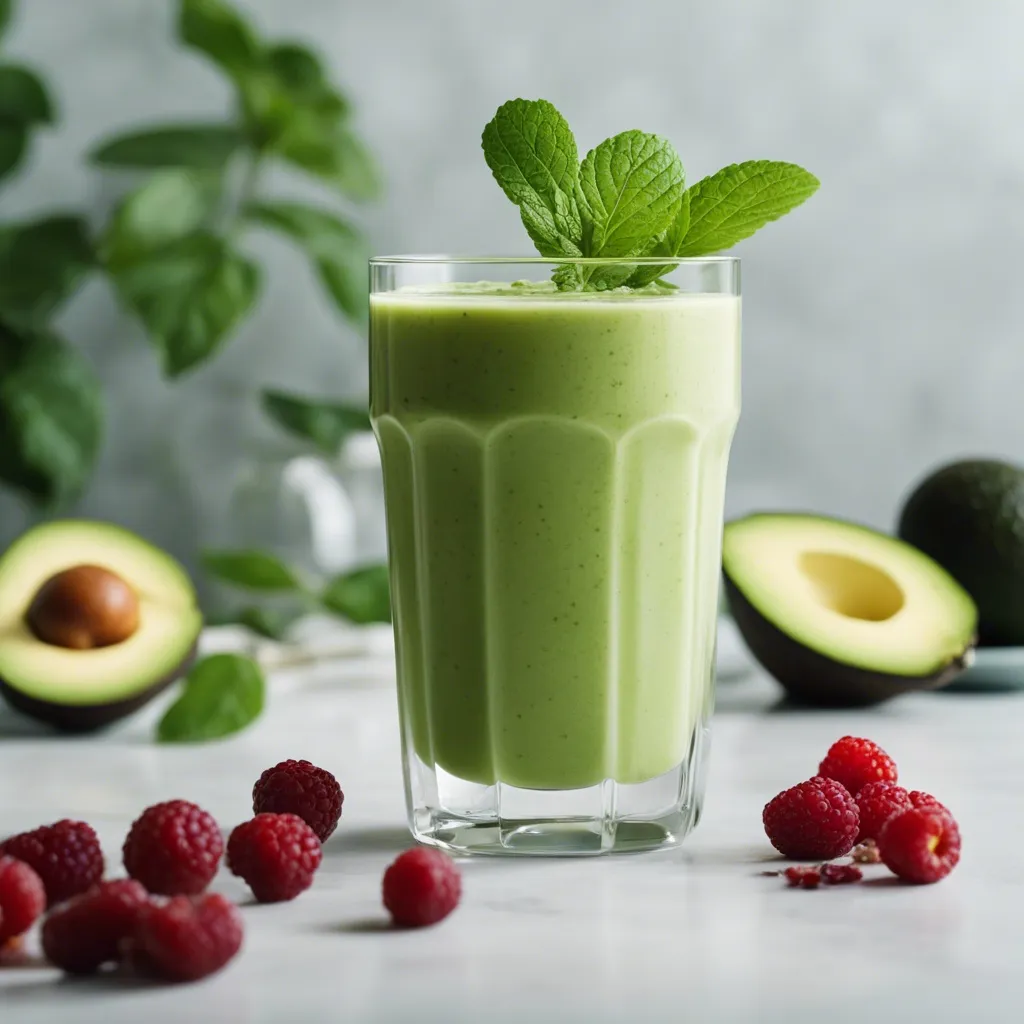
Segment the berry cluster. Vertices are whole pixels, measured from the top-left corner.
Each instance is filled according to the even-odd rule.
[[[321,843],[334,832],[341,815],[343,794],[334,776],[308,762],[287,760],[264,772],[253,789],[253,817],[233,829],[226,843],[213,816],[189,801],[173,800],[148,807],[132,825],[121,851],[128,878],[105,882],[102,848],[94,830],[83,822],[65,820],[11,837],[0,844],[0,946],[23,935],[49,908],[41,929],[42,950],[51,963],[69,974],[86,975],[120,963],[148,976],[167,981],[193,981],[218,971],[236,955],[243,943],[243,919],[237,907],[224,896],[207,891],[226,852],[227,868],[246,882],[259,902],[289,901],[310,887],[322,860]],[[383,900],[396,926],[411,927],[437,923],[459,903],[462,882],[455,864],[443,853],[415,848],[398,857],[384,875]]]
[[[850,855],[854,864],[790,868],[783,873],[791,887],[815,888],[822,884],[840,884],[859,881],[863,874],[856,864],[883,863],[902,880],[918,884],[935,883],[948,875],[959,862],[961,843],[958,825],[950,812],[935,797],[920,791],[908,791],[897,784],[898,773],[895,761],[871,740],[847,736],[832,744],[814,777],[777,795],[764,807],[763,822],[767,836],[777,850],[790,859],[824,861]]]

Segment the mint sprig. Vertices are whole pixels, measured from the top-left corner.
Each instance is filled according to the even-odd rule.
[[[685,189],[685,171],[675,148],[664,138],[638,131],[625,131],[599,144],[577,165],[578,146],[566,120],[549,101],[515,99],[503,105],[482,132],[484,157],[505,194],[519,207],[524,225],[542,257],[622,259],[612,267],[567,263],[557,268],[552,276],[561,290],[602,290],[618,286],[645,287],[672,270],[671,265],[638,265],[630,259],[657,257],[695,257],[724,251],[804,202],[820,186],[816,176],[792,163],[762,160],[730,165]]]

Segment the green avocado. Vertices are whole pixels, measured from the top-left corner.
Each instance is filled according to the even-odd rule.
[[[170,556],[126,529],[104,522],[71,520],[50,522],[28,531],[0,557],[0,691],[11,706],[61,729],[76,732],[98,729],[136,710],[182,674],[192,661],[202,621],[193,586],[184,569]]]
[[[1024,468],[996,460],[965,460],[944,466],[919,483],[907,500],[899,520],[899,536],[924,551],[946,568],[971,595],[979,608],[979,638],[982,645],[1024,645]]]
[[[977,619],[975,606],[966,591],[937,563],[908,544],[865,527],[830,518],[801,514],[756,514],[725,525],[723,565],[729,608],[750,651],[793,697],[805,703],[829,706],[869,705],[909,690],[939,687],[949,681],[970,661]]]

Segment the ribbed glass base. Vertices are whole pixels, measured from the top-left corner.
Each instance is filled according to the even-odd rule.
[[[501,783],[485,786],[460,779],[439,768],[429,767],[413,753],[408,753],[407,773],[410,827],[417,841],[460,855],[578,856],[647,851],[678,846],[700,820],[709,731],[703,722],[696,730],[688,757],[675,769],[640,784],[621,784],[610,779],[589,788],[560,791],[521,789]]]

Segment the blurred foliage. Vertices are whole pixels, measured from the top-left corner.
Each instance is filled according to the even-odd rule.
[[[233,587],[254,595],[291,595],[308,611],[323,611],[357,624],[391,622],[390,590],[387,566],[369,565],[335,576],[316,586],[308,586],[296,571],[270,553],[254,550],[230,551],[208,551],[203,554],[203,566],[211,576]],[[244,608],[239,614],[220,621],[241,623],[258,634],[274,639],[282,639],[295,616],[256,604]]]
[[[376,163],[353,128],[351,103],[331,80],[316,53],[297,41],[267,40],[226,0],[178,0],[177,35],[182,45],[206,57],[229,79],[235,96],[233,115],[224,121],[139,126],[95,145],[89,156],[93,165],[144,175],[94,237],[80,217],[63,213],[32,222],[0,226],[0,480],[38,505],[61,505],[76,497],[88,480],[101,443],[103,402],[98,383],[88,364],[51,326],[54,317],[91,272],[106,275],[123,306],[141,323],[169,379],[191,372],[213,356],[258,304],[263,284],[262,269],[244,248],[251,231],[270,231],[302,251],[340,315],[357,325],[365,323],[367,308],[366,265],[369,250],[364,235],[346,216],[345,205],[376,199],[382,185]],[[35,131],[55,123],[55,108],[44,83],[28,68],[0,63],[0,180],[22,165]],[[365,410],[275,393],[265,395],[265,408],[278,425],[332,455],[352,429],[365,429]],[[320,180],[338,199],[321,205],[279,200],[263,194],[263,171],[276,163]],[[9,26],[13,0],[0,0],[0,35]]]

